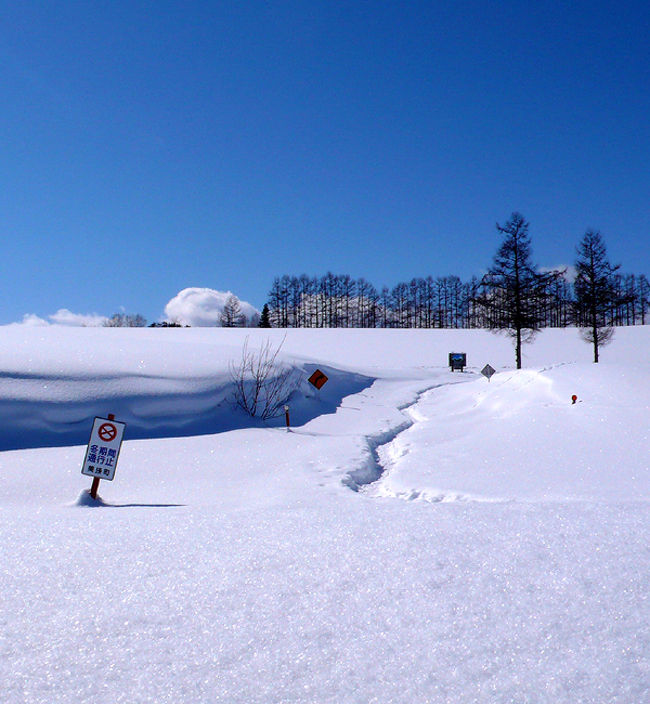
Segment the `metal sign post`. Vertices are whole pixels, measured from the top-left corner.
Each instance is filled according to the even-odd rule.
[[[452,372],[456,370],[463,372],[466,365],[467,367],[467,357],[466,353],[449,353],[449,359],[448,364]]]
[[[481,374],[487,378],[489,383],[491,378],[496,372],[494,368],[490,365],[486,364],[484,368],[481,370]]]
[[[126,424],[115,420],[114,414],[109,414],[107,418],[95,417],[81,472],[84,475],[93,477],[90,493],[91,497],[96,500],[100,479],[112,481],[114,477],[122,441],[124,431]]]

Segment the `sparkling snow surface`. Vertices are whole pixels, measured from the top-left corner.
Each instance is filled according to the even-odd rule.
[[[291,400],[295,428],[252,425],[229,405],[228,360],[236,361],[247,334],[252,346],[283,339],[284,331],[201,329],[142,330],[30,328],[4,327],[0,339],[0,439],[8,449],[0,454],[0,701],[8,704],[184,702],[455,703],[643,704],[650,701],[649,514],[650,480],[650,326],[619,330],[597,366],[574,330],[548,330],[525,348],[525,370],[512,370],[514,353],[507,339],[478,331],[289,330],[281,358],[307,373],[318,366],[331,376],[321,395],[304,383]],[[112,412],[128,426],[114,482],[102,482],[96,504],[86,494],[91,480],[80,474],[85,445],[62,446],[56,436],[88,435],[93,416]],[[448,351],[467,351],[469,370],[452,374],[445,366]],[[487,361],[498,371],[489,383],[477,373]]]

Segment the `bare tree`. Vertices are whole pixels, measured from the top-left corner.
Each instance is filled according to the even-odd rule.
[[[276,277],[269,293],[269,321],[273,327],[298,328],[310,327],[471,328],[484,327],[505,331],[516,339],[517,361],[521,365],[521,346],[541,328],[566,326],[574,322],[575,299],[573,283],[566,277],[566,271],[536,269],[531,263],[528,223],[516,212],[506,224],[497,228],[505,237],[488,274],[480,282],[475,276],[465,283],[456,275],[412,279],[409,283],[398,283],[390,290],[384,286],[379,293],[368,281],[330,272],[319,278],[305,275]],[[649,295],[647,278],[643,276],[613,274],[616,300],[606,314],[610,325],[636,324],[646,319]]]
[[[646,325],[646,312],[650,305],[650,283],[645,275],[641,274],[638,279],[639,293],[640,319],[641,325]]]
[[[104,324],[105,327],[145,327],[147,321],[142,315],[137,314],[114,313]]]
[[[233,396],[234,404],[251,416],[266,420],[280,415],[284,404],[300,384],[301,378],[300,370],[281,363],[277,359],[285,339],[273,350],[269,339],[258,351],[251,351],[248,344],[249,340],[247,336],[243,346],[241,359],[238,364],[230,363],[230,374],[234,387]]]
[[[227,298],[223,309],[220,316],[220,320],[222,327],[243,327],[246,321],[244,316],[241,311],[241,307],[239,299],[233,294],[231,294]]]

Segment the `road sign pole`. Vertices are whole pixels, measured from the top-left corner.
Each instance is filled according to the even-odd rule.
[[[93,480],[92,485],[90,491],[90,495],[95,501],[97,498],[97,493],[99,485],[100,479],[99,477],[94,477]]]
[[[90,495],[93,500],[97,500],[97,494],[99,486],[100,477],[94,477],[93,480],[90,491]],[[115,415],[111,413],[106,417],[110,420],[115,420]]]

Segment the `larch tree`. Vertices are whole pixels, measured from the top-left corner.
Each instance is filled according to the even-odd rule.
[[[145,327],[147,323],[146,319],[140,314],[114,313],[104,324],[105,327]]]
[[[599,349],[611,341],[614,329],[608,321],[608,316],[618,300],[618,296],[615,280],[615,273],[620,266],[612,266],[607,257],[605,244],[599,232],[588,229],[577,248],[578,257],[575,263],[576,271],[576,278],[574,283],[576,324],[581,328],[582,338],[593,345],[594,363],[599,363]]]
[[[516,368],[521,370],[522,362],[522,344],[530,341],[540,329],[544,320],[543,305],[549,283],[562,274],[556,271],[541,273],[531,264],[531,244],[528,232],[529,224],[520,213],[514,212],[506,223],[502,226],[497,223],[497,230],[504,238],[494,258],[493,263],[481,283],[481,291],[475,300],[484,310],[487,327],[495,331],[504,331],[515,340]]]
[[[226,300],[224,307],[221,313],[220,320],[222,327],[243,327],[245,324],[245,317],[241,311],[241,306],[238,298],[234,294],[230,294]]]

